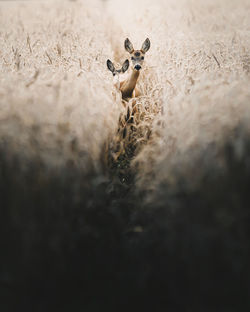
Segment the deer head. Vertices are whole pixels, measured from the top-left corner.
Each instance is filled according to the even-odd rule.
[[[120,73],[125,73],[129,67],[129,61],[127,58],[124,62],[121,68],[120,69],[116,69],[113,63],[108,59],[107,61],[107,65],[108,69],[112,72],[113,76],[119,76]]]
[[[150,46],[150,41],[148,38],[144,41],[140,50],[134,50],[133,46],[129,39],[127,38],[124,43],[125,50],[129,52],[131,54],[131,58],[133,66],[133,69],[139,71],[142,67],[144,60],[145,53],[149,50]]]

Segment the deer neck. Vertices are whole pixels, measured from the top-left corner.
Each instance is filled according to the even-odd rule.
[[[133,69],[131,74],[127,80],[123,83],[120,89],[122,93],[122,97],[125,98],[133,97],[132,96],[132,94],[135,88],[137,81],[139,77],[140,72],[137,70],[135,70]]]

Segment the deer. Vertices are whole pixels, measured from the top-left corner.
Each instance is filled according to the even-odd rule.
[[[130,60],[126,59],[121,68],[122,69],[117,70],[112,62],[108,58],[107,63],[107,67],[112,73],[114,77],[114,84],[117,89],[121,91],[123,100],[127,101],[131,98],[138,97],[140,93],[136,86],[144,60],[145,53],[149,50],[150,46],[150,41],[148,38],[144,41],[140,50],[134,50],[133,46],[129,39],[127,38],[124,43],[125,50],[131,54],[132,66],[132,70],[130,74],[126,79],[122,80],[120,78],[120,73],[124,73],[128,70],[129,66],[129,61]]]
[[[108,58],[107,62],[107,66],[109,70],[110,70],[113,75],[114,79],[114,85],[119,91],[122,84],[120,74],[124,74],[128,69],[129,67],[129,61],[127,58],[124,62],[121,68],[120,69],[116,69],[113,63]]]
[[[127,101],[131,98],[138,97],[140,94],[139,90],[136,87],[137,82],[140,74],[140,70],[142,69],[142,65],[144,61],[145,54],[150,48],[150,41],[148,37],[145,41],[144,41],[140,50],[134,50],[133,46],[129,39],[127,37],[124,43],[125,50],[130,53],[131,57],[132,65],[132,69],[130,74],[127,79],[123,81],[120,85],[120,90],[122,94],[122,99],[126,100]]]
[[[132,69],[130,75],[128,75],[126,79],[120,82],[119,76],[120,72],[126,72],[129,66],[129,62],[127,59],[123,64],[121,70],[116,70],[113,64],[110,60],[107,60],[107,65],[108,69],[112,72],[114,77],[118,75],[118,83],[116,83],[116,87],[121,91],[122,97],[122,102],[123,106],[127,108],[127,113],[124,119],[120,117],[119,122],[121,126],[118,130],[119,133],[122,128],[123,138],[125,138],[127,131],[127,123],[134,123],[134,116],[137,111],[136,105],[135,107],[136,102],[131,103],[132,105],[132,109],[128,104],[130,98],[134,98],[139,96],[140,94],[139,90],[136,87],[137,82],[144,59],[145,53],[149,50],[150,46],[150,41],[148,38],[144,41],[140,50],[134,50],[133,45],[127,37],[124,43],[125,50],[131,54],[132,65]]]

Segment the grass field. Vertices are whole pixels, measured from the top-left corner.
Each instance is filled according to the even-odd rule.
[[[104,308],[113,311],[222,311],[249,311],[250,261],[249,229],[250,145],[250,6],[249,0],[157,0],[153,1],[127,0],[83,1],[0,1],[0,241],[2,253],[0,260],[0,311],[99,311]],[[136,102],[137,112],[132,123],[124,122],[128,110],[122,105],[120,95],[113,84],[113,78],[106,65],[107,58],[121,65],[129,56],[124,47],[124,41],[127,36],[138,50],[146,37],[150,38],[152,48],[147,52],[138,85],[142,95],[126,105],[131,108]]]

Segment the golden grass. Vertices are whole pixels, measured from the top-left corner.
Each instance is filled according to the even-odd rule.
[[[96,162],[101,152],[102,145],[110,133],[116,129],[120,108],[113,100],[112,93],[112,80],[106,69],[106,59],[113,54],[104,28],[105,20],[101,13],[99,1],[97,11],[95,2],[90,1],[85,3],[63,2],[42,2],[0,3],[0,23],[1,36],[0,62],[1,70],[0,91],[1,95],[0,116],[1,137],[11,137],[14,143],[24,150],[37,153],[37,148],[33,149],[28,137],[33,136],[34,130],[39,128],[40,135],[36,138],[46,157],[51,149],[56,156],[54,161],[59,164],[65,155],[63,151],[69,149],[71,142],[76,140],[84,153]],[[61,143],[59,147],[56,143],[59,139]]]
[[[70,159],[85,167],[88,159],[98,167],[99,159],[103,157],[103,144],[115,135],[120,114],[123,110],[120,100],[112,83],[112,76],[106,67],[106,59],[111,59],[121,64],[128,56],[123,47],[124,38],[129,37],[135,48],[139,48],[146,37],[150,38],[151,44],[139,82],[139,87],[144,94],[135,101],[140,113],[137,115],[133,137],[134,145],[139,146],[134,164],[138,167],[138,185],[148,185],[152,176],[157,176],[164,166],[165,178],[168,174],[168,168],[179,159],[180,163],[188,158],[187,152],[190,148],[198,150],[212,143],[218,142],[241,122],[249,124],[250,112],[249,98],[250,48],[249,26],[250,5],[248,0],[233,1],[221,0],[202,1],[194,0],[143,1],[137,0],[129,1],[96,1],[0,2],[0,128],[2,140],[10,140],[13,146],[28,154],[40,155],[57,165]],[[81,153],[76,157],[73,150],[76,143]]]

